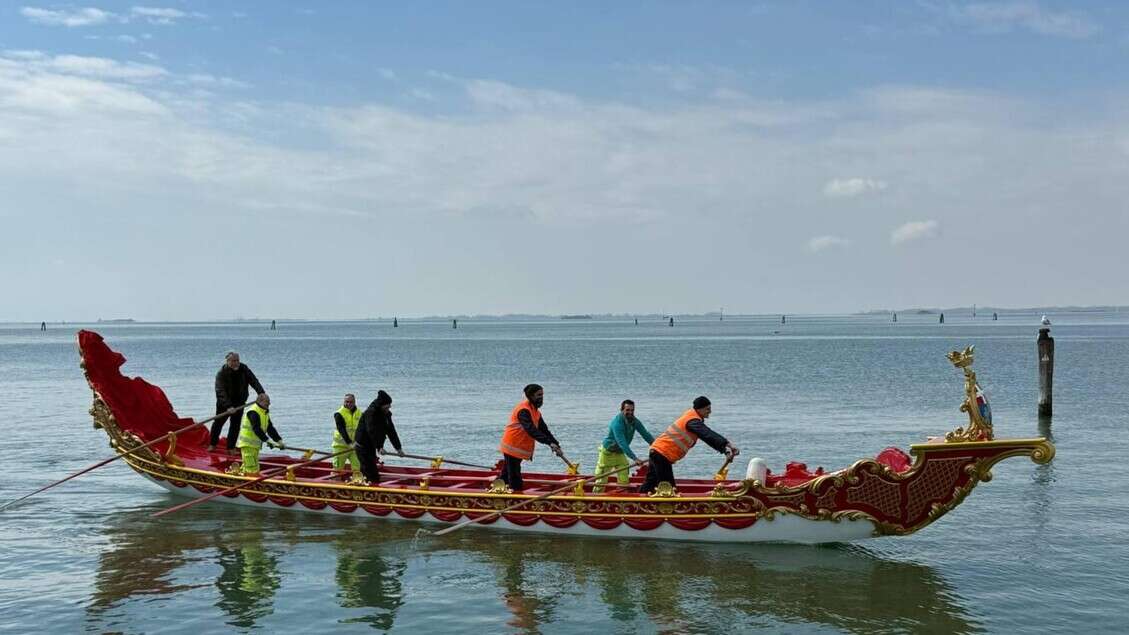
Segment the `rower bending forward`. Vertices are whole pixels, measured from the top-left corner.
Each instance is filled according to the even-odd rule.
[[[639,492],[645,493],[654,491],[659,482],[668,482],[673,486],[675,482],[672,465],[684,457],[700,438],[713,449],[731,458],[739,454],[739,449],[730,443],[722,436],[705,425],[704,420],[710,416],[712,409],[710,400],[704,396],[699,396],[694,401],[692,407],[676,420],[652,443],[649,456],[651,465]]]
[[[500,477],[510,489],[516,492],[523,490],[523,481],[521,471],[521,460],[532,460],[536,441],[548,445],[557,456],[563,457],[558,441],[549,430],[541,415],[540,409],[543,403],[544,391],[540,385],[530,384],[523,389],[526,399],[518,404],[512,411],[504,432],[499,448],[503,455],[504,462]]]

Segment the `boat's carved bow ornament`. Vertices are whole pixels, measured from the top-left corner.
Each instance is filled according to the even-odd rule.
[[[968,413],[969,423],[942,438],[911,446],[909,455],[894,447],[837,471],[796,478],[785,475],[743,480],[684,479],[676,487],[664,481],[650,497],[625,488],[602,493],[575,488],[503,513],[493,514],[539,494],[513,491],[497,478],[497,471],[444,469],[440,459],[426,467],[384,466],[381,484],[368,484],[361,475],[341,475],[325,465],[325,474],[305,468],[287,469],[279,475],[251,485],[219,501],[338,513],[450,522],[482,517],[485,524],[552,532],[579,525],[588,533],[612,532],[618,535],[725,541],[757,540],[756,533],[788,515],[825,527],[864,528],[847,540],[869,535],[906,535],[922,529],[958,505],[978,483],[991,481],[993,465],[1009,457],[1028,456],[1038,464],[1052,460],[1055,447],[1044,438],[994,439],[989,406],[972,370],[973,347],[948,354],[949,360],[964,372],[964,400],[960,411]],[[88,381],[95,393],[91,413],[96,428],[105,430],[115,451],[126,452],[186,424],[174,414],[162,391],[138,378],[124,378],[117,369],[125,359],[109,349],[95,333],[80,332],[79,340]],[[159,443],[124,458],[131,468],[176,492],[198,495],[248,482],[252,478],[227,471],[239,461],[207,453],[208,433],[198,429],[180,434],[175,443]],[[526,481],[557,479],[558,487],[575,480],[566,475],[530,474]],[[293,457],[263,456],[263,464],[297,462]]]
[[[951,442],[992,441],[994,437],[990,407],[986,397],[977,382],[976,374],[971,367],[973,362],[974,346],[968,346],[965,350],[948,352],[947,357],[954,366],[963,370],[965,382],[964,390],[965,398],[960,407],[959,411],[967,413],[969,420],[967,428],[959,427],[946,435],[945,440]]]

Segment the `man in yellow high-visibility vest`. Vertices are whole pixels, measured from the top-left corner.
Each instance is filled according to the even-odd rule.
[[[280,435],[274,427],[269,413],[270,399],[266,393],[260,393],[255,403],[243,413],[239,436],[236,445],[242,454],[241,474],[257,476],[260,470],[258,457],[263,443],[266,442],[269,446],[285,449],[285,445]]]
[[[364,413],[357,408],[355,396],[350,393],[344,396],[343,406],[333,414],[335,425],[332,444],[332,449],[334,453],[344,452],[353,446],[358,426]],[[353,474],[360,474],[361,469],[358,457],[355,450],[334,457],[333,463],[336,470],[344,470],[347,461]]]

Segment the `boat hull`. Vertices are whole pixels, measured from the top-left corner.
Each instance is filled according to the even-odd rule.
[[[533,533],[578,536],[720,543],[793,543],[812,544],[853,542],[877,536],[875,523],[867,520],[849,520],[838,523],[807,519],[794,515],[781,515],[768,522],[758,523],[746,529],[727,529],[714,525],[696,531],[684,530],[665,523],[649,531],[637,530],[625,525],[607,529],[597,529],[580,522],[569,527],[557,528],[539,523],[527,526],[511,522],[503,518],[489,524],[474,524],[470,528]],[[268,501],[257,501],[241,496],[231,497],[216,497],[215,502],[265,510],[273,509],[309,513],[352,517],[360,521],[384,520],[392,522],[413,522],[430,525],[446,525],[450,524],[426,514],[417,518],[406,518],[393,514],[378,518],[358,507],[348,512],[328,505],[318,510],[303,506],[283,506]],[[177,486],[171,482],[141,472],[145,478],[174,495],[198,499],[207,494],[187,485]]]

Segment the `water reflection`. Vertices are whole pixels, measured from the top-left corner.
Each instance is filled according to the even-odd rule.
[[[242,627],[251,627],[261,618],[272,613],[274,596],[280,585],[280,577],[278,569],[278,555],[264,546],[262,531],[252,531],[239,536],[234,545],[220,543],[216,545],[218,552],[218,559],[222,572],[216,582],[220,595],[216,605],[231,617],[229,624]]]
[[[403,604],[402,581],[406,567],[404,560],[388,558],[368,547],[362,532],[354,531],[345,531],[333,540],[333,548],[337,556],[335,578],[338,589],[337,596],[343,608],[375,609],[361,617],[342,620],[346,622],[367,623],[379,630],[388,630],[392,628],[397,609]]]
[[[337,608],[323,606],[311,620],[367,624],[380,631],[392,629],[405,609],[404,585],[430,586],[435,560],[460,569],[463,579],[481,577],[483,565],[495,581],[496,608],[471,599],[475,589],[443,588],[453,611],[499,611],[484,617],[505,620],[509,631],[532,633],[560,629],[561,623],[587,620],[585,632],[602,623],[602,630],[682,632],[743,630],[761,625],[780,627],[815,624],[852,632],[930,631],[964,634],[981,628],[960,606],[960,599],[932,569],[917,564],[887,560],[858,547],[807,547],[776,545],[730,546],[530,536],[470,529],[445,539],[427,539],[410,548],[417,526],[409,523],[370,522],[290,513],[244,513],[213,507],[177,524],[148,520],[149,508],[121,515],[106,531],[108,546],[102,554],[87,617],[94,629],[108,624],[110,610],[153,595],[177,598],[214,588],[219,594],[210,603],[221,608],[228,624],[251,629],[272,614],[280,588],[306,603],[326,594],[318,568],[330,554],[336,562],[325,563],[336,587]],[[457,615],[432,616],[434,628],[457,623]]]

